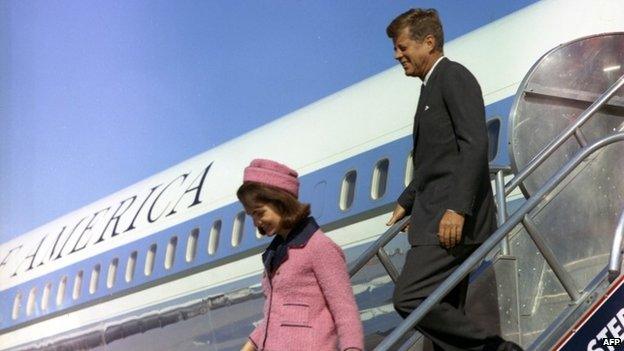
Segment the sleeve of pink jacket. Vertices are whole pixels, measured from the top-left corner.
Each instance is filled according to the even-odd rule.
[[[253,344],[256,349],[258,349],[258,345],[260,345],[260,339],[262,328],[264,328],[263,324],[264,322],[264,318],[259,325],[255,328],[251,334],[250,333],[249,339]]]
[[[266,328],[266,313],[268,309],[268,303],[267,297],[266,284],[267,284],[265,275],[263,273],[262,281],[262,285],[263,293],[265,297],[263,310],[264,314],[263,318],[260,322],[255,328],[249,336],[249,340],[253,343],[257,350],[262,341],[261,339],[264,335],[263,332]]]
[[[314,245],[314,251],[313,268],[318,281],[327,302],[330,311],[336,324],[340,350],[345,350],[351,348],[355,348],[360,350],[364,350],[364,344],[363,331],[358,308],[356,304],[347,270],[344,254],[340,248],[328,237],[324,236],[319,245]]]

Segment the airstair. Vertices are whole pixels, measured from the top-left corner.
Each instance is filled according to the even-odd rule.
[[[569,337],[578,327],[577,321],[605,296],[611,283],[620,276],[624,219],[624,91],[624,33],[609,33],[583,38],[562,45],[545,54],[531,69],[520,86],[510,116],[510,166],[491,165],[490,170],[495,183],[499,228],[424,302],[403,321],[390,318],[387,310],[392,308],[387,285],[379,283],[382,305],[361,307],[367,338],[367,350],[422,350],[428,348],[421,335],[413,327],[441,298],[466,276],[472,274],[466,312],[489,332],[498,334],[521,345],[528,350],[544,350],[565,347],[564,335]],[[364,280],[385,282],[396,281],[406,247],[398,234],[408,218],[387,229],[381,237],[349,266],[354,284]],[[524,197],[519,207],[508,212],[506,197],[519,188]],[[567,346],[566,350],[587,350],[587,344]],[[604,346],[605,350],[615,350],[613,346]],[[504,177],[512,179],[504,185]]]

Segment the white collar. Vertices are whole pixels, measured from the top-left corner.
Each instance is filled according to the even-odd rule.
[[[424,80],[423,81],[423,85],[427,85],[426,84],[432,73],[438,64],[445,56],[444,55],[439,58],[438,59],[434,64],[426,75]]]

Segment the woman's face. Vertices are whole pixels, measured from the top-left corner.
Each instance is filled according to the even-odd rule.
[[[272,206],[268,204],[257,204],[252,207],[246,207],[245,210],[248,215],[252,217],[254,224],[262,235],[272,236],[276,234],[287,234],[281,227],[281,222],[282,218]]]

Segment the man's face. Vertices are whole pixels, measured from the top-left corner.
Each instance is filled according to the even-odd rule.
[[[433,54],[433,49],[434,39],[430,36],[425,37],[422,42],[416,41],[412,39],[408,28],[404,28],[394,40],[394,58],[401,63],[407,76],[418,77],[423,80],[431,66]]]

